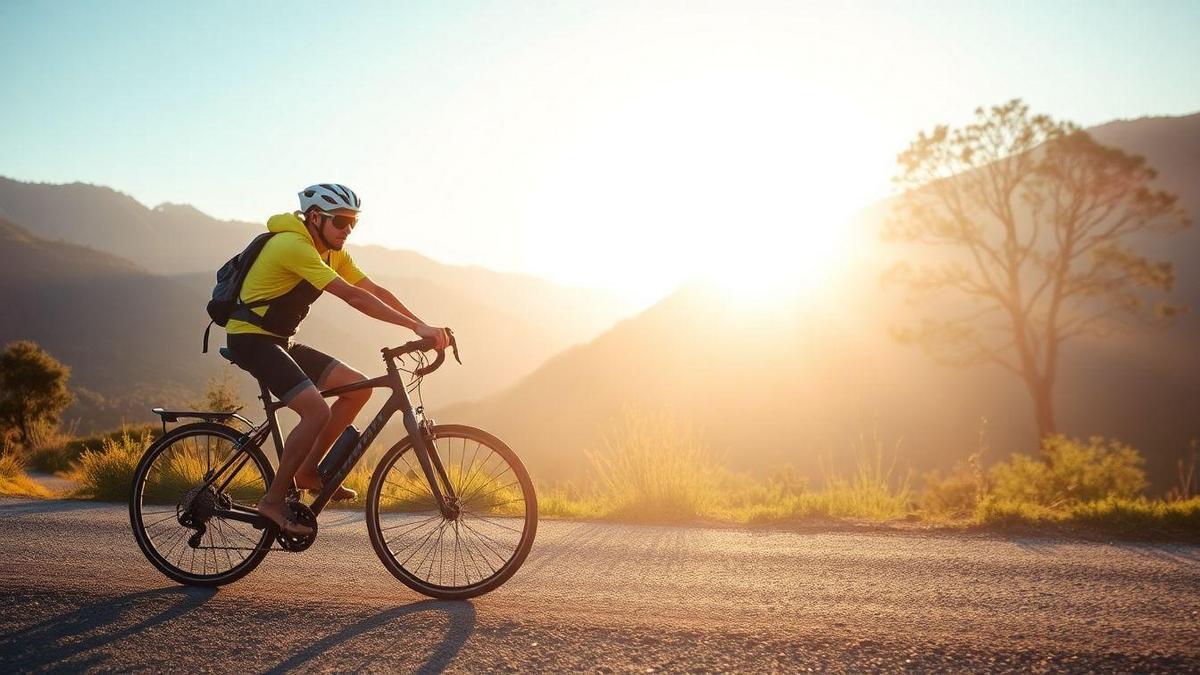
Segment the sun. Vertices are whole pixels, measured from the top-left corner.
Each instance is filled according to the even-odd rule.
[[[808,222],[768,229],[759,229],[736,239],[727,240],[723,249],[711,257],[700,277],[709,284],[749,301],[791,298],[817,293],[832,281],[847,257],[847,224],[844,219],[832,215],[827,219],[815,218]]]
[[[861,159],[879,151],[871,122],[852,106],[819,89],[786,79],[750,73],[735,73],[682,82],[606,111],[579,139],[560,148],[560,162],[536,192],[527,216],[535,234],[527,244],[531,261],[557,279],[585,282],[591,278],[659,298],[686,280],[696,279],[748,298],[774,298],[819,292],[848,258],[846,227],[851,215],[868,201]]]

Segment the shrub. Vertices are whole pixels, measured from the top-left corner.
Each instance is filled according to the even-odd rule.
[[[220,376],[208,380],[203,398],[192,403],[193,407],[199,410],[214,411],[233,411],[242,408],[244,404],[238,394],[236,382],[234,378],[234,370],[232,366],[226,365],[222,370]]]
[[[919,508],[924,515],[936,518],[962,519],[970,517],[974,514],[979,503],[986,493],[986,479],[980,466],[978,455],[972,455],[966,464],[957,464],[952,471],[943,476],[937,469],[924,475],[924,487],[919,502]]]
[[[1139,495],[1146,485],[1145,474],[1141,467],[1143,460],[1136,450],[1115,440],[1092,437],[1086,442],[1056,435],[1043,440],[1043,460],[1018,454],[994,466],[991,471],[993,493],[1000,502],[1029,503],[1047,506],[1069,505],[1101,500],[1111,497],[1131,499]]]
[[[602,450],[586,453],[595,471],[601,491],[612,502],[612,515],[633,520],[664,522],[687,520],[702,515],[715,486],[717,470],[714,460],[695,432],[663,413],[646,413],[628,407],[619,422],[605,436]]]
[[[71,439],[73,435],[72,431],[64,432],[59,430],[58,425],[45,420],[39,420],[29,425],[29,432],[24,454],[26,465],[34,470],[47,473],[54,473],[67,470],[71,463],[64,454],[64,447]]]
[[[50,473],[70,472],[86,451],[101,451],[107,441],[118,441],[126,435],[139,438],[148,435],[152,439],[158,438],[162,432],[161,427],[156,425],[131,425],[115,430],[72,439],[69,434],[59,434],[57,438],[35,447],[30,450],[30,465],[37,470]]]
[[[32,479],[26,474],[21,457],[8,447],[2,447],[0,451],[0,495],[9,496],[39,497],[44,498],[53,496],[49,490]]]
[[[100,450],[85,450],[80,457],[72,476],[79,484],[78,495],[104,501],[125,501],[128,497],[136,465],[152,440],[152,435],[147,431],[135,436],[128,430],[123,430],[118,438],[103,438]]]
[[[1006,501],[992,497],[982,501],[977,512],[978,521],[982,524],[1002,527],[1051,525],[1106,534],[1145,538],[1182,537],[1193,540],[1200,538],[1200,498],[1169,502],[1148,500],[1143,497],[1133,498],[1112,497],[1058,508],[1032,503]]]

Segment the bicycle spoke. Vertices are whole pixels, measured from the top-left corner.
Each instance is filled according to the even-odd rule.
[[[401,563],[401,566],[405,564],[422,549],[424,545],[433,535],[436,531],[435,529],[431,529],[429,533],[417,544],[417,548]],[[403,548],[393,552],[393,557],[408,549],[408,545]],[[439,523],[438,527],[440,528],[441,524]]]
[[[437,530],[432,530],[421,543],[418,547],[403,563],[406,563],[422,550],[424,550],[424,544],[436,533],[440,532],[445,526],[445,520],[438,526]],[[422,557],[421,561],[414,567],[419,570],[425,559],[429,555],[426,552],[426,556]]]
[[[507,558],[493,548],[483,536],[468,524],[463,521],[462,527],[472,534],[481,546],[479,551],[481,559],[492,569],[494,574],[497,569],[483,552],[485,551],[490,552],[500,560],[500,566],[502,567]]]
[[[439,515],[422,521],[409,529],[397,535],[385,543],[390,546],[391,543],[399,540],[407,535],[411,534],[421,529],[427,525],[431,527],[436,525],[432,522],[443,518]]]
[[[478,498],[485,498],[495,494],[501,490],[507,489],[515,485],[519,485],[519,480],[514,480],[513,482],[494,489]],[[465,503],[472,503],[477,497],[473,496],[465,500]]]
[[[495,527],[499,527],[503,529],[511,531],[518,534],[522,534],[522,531],[512,527],[495,522],[494,520],[477,514],[471,514],[470,517],[479,519],[489,523]]]

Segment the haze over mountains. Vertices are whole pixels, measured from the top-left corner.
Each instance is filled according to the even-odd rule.
[[[821,461],[843,462],[860,433],[875,433],[889,447],[899,442],[900,463],[920,468],[944,466],[973,452],[983,431],[991,462],[1011,451],[1034,451],[1031,405],[1019,381],[994,368],[958,370],[935,366],[920,350],[895,344],[886,329],[910,312],[896,291],[879,287],[880,273],[902,250],[879,243],[879,226],[890,210],[888,201],[868,206],[851,226],[856,246],[837,279],[805,301],[772,305],[693,283],[630,319],[626,305],[595,291],[560,287],[529,277],[436,263],[417,254],[374,247],[350,248],[365,270],[431,322],[453,325],[462,337],[466,367],[450,366],[427,383],[427,400],[437,420],[479,424],[511,442],[540,479],[578,478],[587,470],[583,450],[600,446],[602,433],[630,405],[669,412],[701,429],[711,446],[733,467],[761,472],[789,462],[811,477],[819,474]],[[151,210],[106,187],[33,185],[0,178],[5,263],[0,301],[0,341],[32,337],[74,368],[73,387],[86,393],[71,413],[103,427],[121,418],[141,420],[150,405],[192,400],[222,361],[198,351],[212,271],[262,226],[211,219],[190,207],[166,205]],[[1056,396],[1061,428],[1072,435],[1112,435],[1142,448],[1159,485],[1169,480],[1174,460],[1200,432],[1200,232],[1195,227],[1170,237],[1147,239],[1142,250],[1174,261],[1178,279],[1173,299],[1195,308],[1170,326],[1074,344],[1065,356]],[[1113,122],[1091,130],[1099,141],[1145,157],[1160,173],[1160,186],[1175,192],[1194,219],[1200,214],[1200,115]],[[300,338],[333,353],[369,374],[377,371],[378,347],[409,338],[324,297],[302,328]]]
[[[164,205],[151,209],[112,189],[82,184],[60,185],[33,184],[0,178],[0,217],[5,218],[6,258],[21,262],[0,272],[6,287],[0,293],[6,305],[0,325],[0,341],[34,339],[73,368],[72,387],[82,392],[79,402],[66,413],[87,429],[146,419],[151,405],[182,405],[196,399],[208,378],[218,375],[225,363],[214,351],[200,355],[201,336],[208,321],[204,308],[217,268],[265,227],[258,224],[215,220],[189,206]],[[413,252],[366,246],[351,248],[361,267],[430,323],[454,326],[462,345],[465,366],[447,369],[427,383],[426,392],[440,402],[475,398],[508,385],[564,347],[591,338],[630,310],[624,302],[601,291],[556,285],[530,276],[439,263]],[[298,338],[333,354],[369,375],[381,371],[380,347],[397,345],[414,337],[410,331],[366,318],[334,299],[321,298],[303,325]],[[238,371],[237,379],[247,400],[257,392],[252,380]],[[214,328],[213,344],[224,344],[220,328]],[[119,287],[110,280],[121,269]]]
[[[713,448],[735,469],[765,470],[788,461],[809,476],[820,474],[822,461],[845,462],[860,433],[875,434],[889,447],[900,444],[899,460],[924,469],[966,459],[984,433],[989,462],[1015,451],[1036,450],[1031,404],[1020,382],[997,368],[954,369],[936,366],[916,348],[896,345],[886,330],[910,311],[895,291],[880,288],[880,273],[901,254],[896,247],[879,245],[878,231],[890,208],[887,202],[868,207],[853,224],[858,248],[838,281],[809,302],[765,311],[711,289],[688,287],[587,344],[561,354],[506,392],[452,408],[444,417],[491,428],[516,446],[543,477],[577,477],[583,450],[601,446],[603,429],[617,419],[626,405],[665,410],[703,430]],[[1174,261],[1179,279],[1172,299],[1196,308],[1164,329],[1143,328],[1129,334],[1068,345],[1056,394],[1061,430],[1072,435],[1113,435],[1144,450],[1151,474],[1160,485],[1173,479],[1174,461],[1200,431],[1200,235],[1194,227],[1170,237],[1147,240],[1145,249]],[[1200,213],[1200,115],[1116,122],[1095,129],[1096,139],[1146,157],[1160,172],[1160,185],[1177,193],[1193,218]]]

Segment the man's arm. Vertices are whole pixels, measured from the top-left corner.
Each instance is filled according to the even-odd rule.
[[[361,288],[355,287],[338,277],[325,286],[324,290],[343,300],[362,313],[377,319],[408,328],[423,338],[435,338],[435,349],[442,350],[448,346],[449,340],[447,333],[444,329],[431,327],[388,306],[373,294]]]
[[[363,277],[360,281],[355,284],[356,287],[367,291],[383,302],[385,304],[396,311],[420,323],[425,323],[400,302],[397,297],[385,288],[375,283],[367,277]]]

